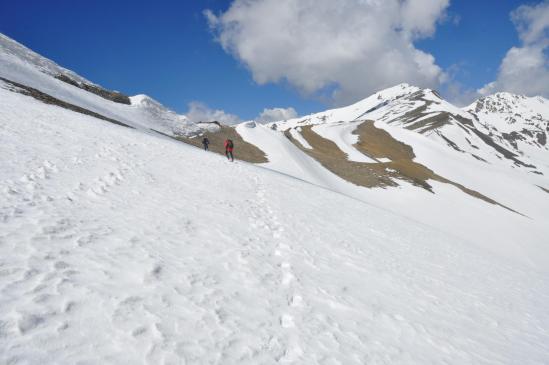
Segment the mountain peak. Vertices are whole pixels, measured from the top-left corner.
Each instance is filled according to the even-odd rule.
[[[402,83],[391,87],[381,90],[374,94],[383,98],[392,98],[407,94],[413,93],[422,90],[419,87],[411,85],[407,83]]]
[[[150,105],[159,106],[163,106],[159,102],[149,96],[145,94],[137,94],[139,95],[131,96],[130,99],[132,105],[141,106],[152,106]]]
[[[546,119],[549,119],[549,101],[541,96],[529,97],[522,95],[515,94],[507,92],[499,92],[495,94],[486,96],[479,99],[465,109],[471,112],[477,113],[492,113],[526,115],[539,115]]]

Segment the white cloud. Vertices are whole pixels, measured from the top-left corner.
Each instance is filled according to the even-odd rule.
[[[500,91],[504,91],[532,96],[537,95],[549,97],[549,58],[547,53],[549,46],[549,0],[534,6],[521,6],[510,15],[515,25],[522,43],[521,47],[513,47],[508,51],[499,68],[497,79],[480,89],[479,93],[485,95]]]
[[[280,108],[264,109],[262,113],[256,118],[259,122],[265,123],[278,121],[291,119],[298,117],[297,113],[295,109],[291,107],[287,108]]]
[[[308,96],[330,92],[328,97],[339,104],[356,101],[382,88],[405,82],[425,87],[437,87],[445,78],[445,74],[435,61],[433,56],[414,47],[414,41],[434,35],[437,22],[444,18],[450,0],[235,0],[224,14],[216,15],[209,11],[204,12],[222,47],[245,65],[251,72],[255,81],[260,84],[286,81]]]
[[[519,7],[510,15],[519,33],[521,40],[526,44],[545,43],[546,46],[549,35],[549,1],[545,1],[535,6],[530,6],[524,5]]]
[[[209,108],[206,104],[199,102],[191,102],[188,106],[189,110],[185,115],[190,121],[195,123],[200,122],[210,122],[217,121],[223,124],[236,124],[242,122],[242,121],[238,116],[224,112],[223,110],[216,110]]]
[[[217,121],[226,125],[232,125],[244,122],[239,116],[225,112],[224,110],[212,109],[202,102],[195,101],[188,104],[188,110],[185,115],[190,121],[195,123],[202,122],[210,122]],[[285,120],[297,117],[297,113],[295,109],[291,107],[287,108],[278,108],[264,109],[256,118],[257,122],[266,123],[276,121]]]

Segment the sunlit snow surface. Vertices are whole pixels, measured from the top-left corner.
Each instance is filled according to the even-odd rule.
[[[219,157],[159,136],[146,134],[41,103],[24,96],[0,88],[0,144],[3,157],[0,174],[0,364],[112,364],[273,363],[416,364],[437,363],[460,364],[544,364],[549,358],[549,285],[547,276],[520,263],[506,260],[427,227],[356,200],[271,171],[239,162],[232,164]]]

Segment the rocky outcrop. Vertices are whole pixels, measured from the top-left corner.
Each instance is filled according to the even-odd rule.
[[[95,85],[88,84],[83,82],[78,82],[63,74],[59,74],[54,77],[59,80],[79,88],[97,95],[105,99],[118,103],[129,105],[132,105],[129,97],[119,92],[115,91],[110,91],[102,88]]]
[[[126,124],[100,114],[67,102],[61,100],[44,93],[34,88],[0,77],[0,80],[7,84],[10,90],[25,95],[30,96],[44,103],[58,106],[68,110],[87,115],[125,127],[134,128]]]

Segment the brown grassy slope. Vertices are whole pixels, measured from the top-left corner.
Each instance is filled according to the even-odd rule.
[[[193,138],[183,137],[177,137],[178,140],[195,146],[203,149],[202,140],[205,135],[210,140],[209,150],[218,154],[225,155],[224,142],[227,138],[232,139],[234,145],[234,149],[233,153],[235,158],[241,160],[253,163],[266,163],[268,160],[265,153],[256,146],[246,142],[242,138],[233,127],[226,126],[222,126],[219,130],[212,132],[206,132],[199,136]]]
[[[397,171],[401,176],[405,180],[411,181],[422,186],[423,184],[428,185],[427,180],[432,180],[453,185],[469,195],[512,211],[515,211],[478,192],[443,177],[435,173],[425,166],[413,161],[415,155],[411,147],[395,139],[386,131],[375,126],[373,121],[368,121],[361,124],[353,133],[358,135],[359,139],[358,143],[354,145],[358,150],[368,155],[372,154],[378,158],[385,157],[393,160],[387,163],[381,164]]]
[[[377,187],[398,186],[396,179],[402,178],[398,170],[390,171],[386,169],[386,164],[380,163],[363,163],[348,160],[348,156],[342,151],[337,146],[333,141],[323,138],[312,130],[312,126],[303,126],[301,132],[302,136],[306,139],[313,149],[301,149],[321,163],[324,167],[346,180],[358,185],[370,188]],[[406,156],[411,153],[411,148],[404,148],[395,144],[393,152],[391,156],[395,157],[400,156]],[[381,146],[374,147],[368,156],[375,158],[387,157],[381,153],[375,153],[376,149],[381,151]],[[430,186],[420,181],[408,180],[417,185],[430,190]],[[300,147],[298,143],[292,139],[297,146]]]
[[[311,126],[302,127],[301,134],[314,149],[305,149],[286,132],[286,136],[305,152],[317,160],[327,169],[348,181],[358,185],[370,188],[377,187],[398,186],[397,180],[404,180],[432,192],[432,188],[427,180],[432,180],[453,185],[469,195],[492,204],[499,205],[507,209],[512,210],[476,191],[469,189],[462,185],[449,180],[435,173],[425,166],[413,161],[415,155],[411,147],[395,139],[385,130],[377,128],[371,120],[362,124],[353,132],[359,136],[359,140],[355,147],[361,152],[374,159],[387,158],[392,162],[365,163],[349,161],[346,154],[338,148],[335,143],[322,137],[313,131]]]
[[[354,146],[361,152],[374,159],[383,158],[387,158],[393,161],[404,160],[411,160],[416,157],[411,147],[395,139],[386,131],[375,127],[373,122],[364,122],[357,127],[353,133],[359,136],[358,142]]]

